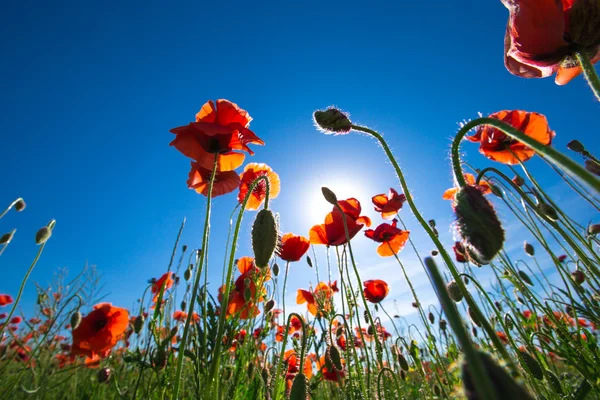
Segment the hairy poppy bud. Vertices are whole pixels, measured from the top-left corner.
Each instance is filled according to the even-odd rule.
[[[50,227],[44,226],[36,233],[35,238],[36,244],[39,245],[43,244],[51,237],[52,233],[51,229],[49,228]]]
[[[311,259],[310,256],[307,255],[306,257],[306,261],[309,267],[312,268],[313,268],[313,264]]]
[[[182,252],[186,253],[185,252],[187,251],[188,247],[188,246],[184,244],[182,247]]]
[[[496,256],[502,247],[504,242],[504,231],[493,207],[480,190],[474,187],[468,185],[459,189],[455,196],[454,204],[453,205],[457,221],[456,225],[459,233],[463,239],[463,244],[470,259],[475,263],[481,265],[486,265]]]
[[[141,331],[143,327],[144,323],[144,318],[143,314],[141,314],[135,319],[134,324],[134,332],[138,335]]]
[[[82,315],[78,310],[71,315],[70,321],[71,327],[74,331],[78,327],[82,320]]]
[[[440,386],[438,384],[434,384],[433,389],[435,396],[440,397],[441,397],[442,393]]]
[[[363,315],[364,320],[368,325],[369,321],[369,317],[368,310],[364,310]]]
[[[490,184],[490,188],[492,193],[496,196],[500,198],[504,198],[504,194],[498,185]]]
[[[532,281],[527,274],[523,271],[519,270],[518,273],[518,274],[522,281],[524,281],[527,285],[531,286],[535,286],[534,285]]]
[[[456,281],[453,280],[447,283],[446,289],[450,298],[455,302],[460,302],[463,298],[463,294],[459,286],[456,282]]]
[[[600,176],[600,165],[596,162],[595,161],[590,159],[586,159],[584,163],[585,165],[585,169],[595,175]]]
[[[600,224],[593,224],[588,227],[588,235],[597,235],[599,232],[600,234]]]
[[[438,255],[440,253],[436,250],[432,250],[430,254],[432,255],[430,256],[434,256],[434,257]]]
[[[527,371],[535,378],[539,380],[543,380],[543,372],[540,365],[536,359],[532,355],[525,351],[521,350],[518,358],[520,363],[523,368]]]
[[[398,353],[397,357],[398,361],[399,364],[402,371],[408,371],[409,369],[409,365],[405,357],[402,353]]]
[[[429,311],[428,318],[431,324],[434,324],[435,320],[435,317],[433,313]]]
[[[103,368],[99,370],[97,375],[97,379],[99,383],[108,383],[110,379],[111,375],[111,369],[109,368]]]
[[[586,151],[585,148],[581,142],[577,140],[571,140],[567,145],[567,147],[568,149],[578,153],[582,153]]]
[[[270,384],[270,382],[271,378],[269,369],[265,368],[263,368],[261,372],[261,376],[266,387],[267,385],[267,388]]]
[[[256,266],[260,268],[264,268],[268,266],[269,261],[273,254],[277,245],[278,239],[277,224],[274,216],[271,210],[265,209],[261,209],[257,215],[252,228],[252,246],[254,253]]]
[[[9,244],[11,241],[14,235],[14,232],[16,231],[12,231],[1,236],[0,239],[0,245]]]
[[[440,319],[439,324],[439,326],[440,330],[445,331],[446,331],[447,327],[447,321],[443,319]]]
[[[187,305],[185,301],[186,300],[183,300],[180,305],[181,311],[184,311],[184,313]]]
[[[532,245],[527,242],[524,242],[524,250],[526,254],[530,256],[534,256],[535,253],[534,248]]]
[[[478,317],[475,313],[471,307],[468,307],[468,314],[472,322],[479,327],[481,327],[481,323]]]
[[[278,264],[276,262],[273,266],[272,271],[274,276],[278,276],[280,272],[280,268]]]
[[[554,208],[546,203],[539,203],[536,207],[536,211],[542,216],[544,216],[553,221],[557,221],[559,219],[558,214]]]
[[[585,279],[585,275],[581,270],[577,269],[571,273],[572,280],[578,285],[580,285],[584,283]]]
[[[412,302],[411,304],[413,308],[419,308],[420,303],[419,305],[419,303],[415,301],[416,302]]]
[[[26,204],[24,200],[22,198],[18,198],[16,202],[14,206],[14,207],[17,212],[21,212],[22,211],[26,208]]]
[[[275,301],[272,299],[267,301],[264,307],[264,311],[265,313],[269,313],[274,307],[275,305]]]
[[[324,133],[328,134],[332,133],[337,134],[345,134],[350,132],[352,128],[352,124],[346,114],[335,108],[329,108],[324,111],[320,110],[314,112],[313,117],[316,124]]]
[[[496,308],[500,311],[502,310],[502,305],[499,303],[501,302],[495,301],[494,304]]]
[[[517,175],[515,175],[515,176],[512,180],[512,181],[516,186],[520,187],[524,184],[524,180],[521,176]]]
[[[328,188],[324,186],[322,188],[321,186],[322,193],[326,201],[330,203],[332,205],[337,206],[338,202],[337,196],[336,195],[333,191]]]
[[[167,356],[166,352],[162,347],[158,347],[154,355],[153,360],[154,367],[160,370],[164,369],[166,367],[167,363]]]
[[[186,269],[184,273],[184,277],[185,281],[189,281],[191,277],[191,269]]]
[[[330,359],[329,360],[333,366],[333,367],[339,371],[343,370],[343,366],[341,360],[341,356],[339,351],[336,346],[331,346],[327,347],[326,354],[326,359]]]
[[[293,381],[290,393],[289,400],[304,400],[308,399],[308,383],[305,374],[301,372],[296,375]]]

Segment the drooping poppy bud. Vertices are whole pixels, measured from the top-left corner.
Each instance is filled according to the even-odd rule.
[[[600,233],[600,224],[593,224],[588,227],[588,235],[592,236],[593,235],[598,235],[596,234]]]
[[[481,323],[478,317],[475,313],[471,307],[468,307],[468,314],[472,322],[479,327],[481,327]]]
[[[273,266],[272,271],[274,275],[274,276],[278,276],[280,272],[280,268],[278,264],[276,262]]]
[[[189,269],[186,269],[184,273],[184,277],[185,281],[189,281],[191,277],[191,269],[187,268]]]
[[[306,377],[303,372],[299,372],[295,377],[293,381],[290,393],[289,400],[304,400],[308,399],[308,383]]]
[[[526,242],[524,242],[524,250],[526,254],[533,257],[535,253],[534,248],[530,243]]]
[[[134,324],[134,332],[138,335],[141,331],[143,327],[144,323],[144,318],[143,314],[141,314],[135,319]]]
[[[254,253],[256,266],[260,268],[264,268],[268,266],[269,261],[273,254],[277,245],[278,237],[278,232],[276,220],[271,210],[265,209],[261,209],[258,213],[252,228],[252,246]]]
[[[456,193],[453,205],[457,221],[456,225],[459,233],[463,239],[463,244],[470,259],[475,263],[481,265],[487,265],[498,253],[502,247],[504,242],[504,231],[493,207],[490,202],[486,199],[480,190],[467,184]]]
[[[584,283],[585,281],[585,275],[581,270],[577,269],[571,273],[571,277],[574,282],[578,285],[580,285]]]
[[[515,176],[512,180],[512,181],[516,186],[520,187],[524,184],[524,180],[521,176],[517,175],[515,175]]]
[[[333,346],[328,346],[326,350],[326,360],[328,360],[332,364],[335,369],[339,371],[343,370],[343,366],[341,360],[341,356],[339,351],[336,346],[332,345]]]
[[[17,212],[21,212],[22,211],[26,208],[26,204],[24,200],[22,198],[18,198],[16,202],[14,206],[14,207]]]
[[[2,245],[9,244],[11,241],[14,235],[14,231],[12,231],[10,232],[5,234],[0,237],[0,245]]]
[[[265,303],[264,311],[266,314],[270,312],[274,307],[275,305],[275,301],[272,299],[271,299]]]
[[[103,368],[99,370],[97,375],[97,379],[99,383],[108,383],[110,379],[111,375],[111,369],[109,368]]]
[[[453,280],[447,283],[446,289],[450,298],[455,302],[460,302],[463,298],[463,294],[458,284]]]
[[[577,153],[582,153],[586,152],[584,145],[579,141],[577,140],[572,140],[567,144],[567,148]]]
[[[352,124],[346,114],[335,108],[331,107],[323,111],[321,110],[315,111],[313,115],[314,120],[317,125],[324,133],[329,134],[333,133],[336,134],[346,134],[350,132],[352,128]]]
[[[447,327],[447,321],[443,319],[442,318],[439,322],[439,326],[440,330],[445,331],[446,331]]]
[[[82,320],[82,315],[78,310],[71,315],[70,322],[71,327],[73,330],[78,328],[78,327]]]
[[[429,311],[428,318],[431,324],[434,324],[435,320],[435,317],[433,313]]]
[[[523,271],[519,270],[518,273],[519,277],[528,285],[530,286],[534,286],[533,282],[532,281],[527,274]]]
[[[543,380],[543,372],[541,367],[539,363],[532,355],[525,351],[521,350],[518,357],[521,366],[535,378],[539,380]]]
[[[36,234],[35,237],[35,241],[37,245],[39,245],[43,244],[51,237],[52,233],[51,229],[47,226],[43,226]]]

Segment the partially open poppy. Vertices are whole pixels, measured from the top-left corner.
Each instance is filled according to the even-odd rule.
[[[307,252],[310,246],[310,241],[306,238],[302,236],[297,236],[292,233],[288,233],[283,235],[281,239],[281,245],[277,251],[278,256],[284,261],[293,262],[299,261],[302,256]]]
[[[108,303],[100,303],[94,306],[93,311],[82,319],[78,327],[72,331],[73,341],[71,352],[75,355],[84,355],[93,358],[96,354],[101,357],[105,357],[115,345],[121,337],[129,325],[129,315],[126,309],[115,307]]]
[[[373,197],[372,200],[375,210],[376,211],[381,213],[382,218],[387,219],[393,219],[397,215],[398,211],[402,208],[403,204],[406,200],[406,196],[403,194],[398,194],[396,190],[390,187],[388,194],[379,194]]]
[[[241,181],[239,187],[238,201],[242,203],[255,180],[262,176],[266,176],[269,182],[269,199],[273,199],[278,196],[280,189],[280,182],[279,177],[267,164],[249,163],[244,169],[244,171],[241,175]],[[260,180],[253,189],[246,205],[246,210],[257,210],[266,198],[266,184],[264,180]]]
[[[342,214],[335,206],[333,210],[326,216],[324,224],[314,226],[310,229],[309,236],[311,244],[323,244],[329,246],[338,246],[347,243]],[[367,216],[360,216],[361,208],[360,202],[354,198],[338,201],[339,205],[346,217],[349,236],[350,240],[365,226],[370,227],[371,221]]]
[[[485,125],[480,125],[473,136],[467,136],[466,139],[480,144],[480,152],[489,159],[505,164],[512,165],[527,161],[535,155],[535,151],[531,148],[520,142],[508,136],[501,131],[493,127]],[[515,110],[510,111],[504,110],[489,115],[489,118],[497,119],[506,123],[517,129],[533,139],[544,145],[550,145],[555,134],[549,127],[546,117],[538,113]]]
[[[263,284],[270,279],[270,269],[266,268],[260,269],[254,265],[254,259],[251,257],[242,257],[237,261],[238,270],[242,273],[236,280],[231,290],[227,310],[227,316],[232,316],[238,314],[241,319],[246,319],[256,317],[260,312],[256,302],[262,302],[265,291]],[[223,285],[219,290],[218,300],[222,303],[225,286]],[[259,294],[256,290],[260,290]]]
[[[165,292],[173,286],[174,282],[173,277],[172,279],[173,273],[171,272],[167,272],[152,284],[151,290],[153,294],[153,302],[156,302],[162,289],[163,292],[163,298]]]
[[[177,137],[170,143],[186,156],[194,160],[205,169],[212,171],[216,156],[218,171],[231,171],[242,165],[245,155],[234,150],[241,150],[253,154],[248,144],[264,145],[263,141],[254,134],[248,127],[252,119],[246,111],[241,109],[235,104],[227,100],[220,99],[214,104],[212,100],[204,104],[196,116],[196,121],[184,126],[178,127],[171,130]]]
[[[13,299],[12,296],[5,294],[0,294],[0,307],[8,305],[13,303]]]
[[[302,289],[298,289],[297,293],[296,304],[302,304],[307,303],[307,310],[314,316],[321,315],[331,310],[331,303],[333,292],[329,286],[324,282],[320,282],[317,286],[314,291],[309,291]]]
[[[473,174],[467,173],[463,173],[464,177],[468,185],[474,186],[481,190],[484,195],[491,194],[491,187],[489,183],[484,180],[480,180],[479,185],[475,185],[476,179]],[[451,188],[446,190],[443,194],[442,198],[445,200],[453,200],[456,193],[459,189],[455,187],[456,188]]]
[[[206,169],[201,166],[199,162],[191,162],[191,169],[187,183],[189,188],[205,196],[208,196],[209,183],[212,171]],[[240,178],[236,171],[218,171],[213,182],[212,197],[223,195],[232,192],[239,186]]]
[[[365,236],[381,244],[377,247],[377,253],[383,257],[393,256],[402,250],[408,239],[410,232],[408,231],[404,231],[396,227],[397,221],[395,218],[391,224],[385,223],[380,224],[375,230],[369,229],[365,231]]]
[[[600,2],[592,0],[501,0],[510,13],[505,39],[505,66],[512,74],[527,78],[541,78],[550,76],[556,73],[556,84],[564,85],[581,73],[581,68],[573,56],[576,51],[590,52],[593,63],[600,61],[600,28]]]
[[[389,290],[389,286],[385,281],[376,279],[378,280],[368,280],[363,282],[364,288],[364,294],[367,300],[373,303],[379,303],[387,297]]]

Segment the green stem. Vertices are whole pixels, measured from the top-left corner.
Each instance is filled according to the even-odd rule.
[[[185,347],[188,339],[189,329],[193,315],[193,309],[195,305],[199,285],[202,274],[202,270],[205,258],[204,254],[208,240],[208,231],[210,223],[211,205],[213,187],[218,167],[218,154],[215,154],[215,157],[209,183],[207,197],[206,212],[204,224],[204,229],[202,239],[202,245],[198,262],[194,284],[191,296],[189,309],[182,337],[180,342],[179,347],[173,394],[172,398],[176,400],[179,398],[179,393],[182,376],[183,363],[184,359]]]
[[[541,143],[506,123],[496,119],[486,117],[476,119],[465,124],[458,132],[453,142],[451,150],[452,163],[455,179],[459,187],[467,186],[462,171],[459,149],[460,143],[465,135],[474,128],[480,125],[486,125],[494,127],[513,139],[518,141],[526,145],[545,157],[585,183],[596,191],[600,193],[600,180],[586,170],[580,165],[568,157],[548,146]]]
[[[286,290],[287,281],[289,270],[289,266],[290,262],[288,260],[286,263],[286,267],[283,285],[282,301],[283,315],[283,320],[285,320],[286,316],[286,308],[285,304]]]
[[[600,79],[589,57],[585,51],[580,51],[575,53],[581,67],[582,67],[583,73],[588,83],[595,95],[600,102]]]

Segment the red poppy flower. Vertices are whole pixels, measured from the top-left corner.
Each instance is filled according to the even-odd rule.
[[[333,295],[333,292],[329,286],[324,282],[320,282],[317,286],[314,291],[309,291],[302,289],[298,289],[297,293],[296,304],[302,304],[307,303],[307,310],[314,316],[316,316],[318,312],[320,316],[324,312],[331,310],[331,299]]]
[[[388,295],[389,291],[389,286],[385,281],[381,280],[368,280],[363,282],[364,288],[364,294],[367,300],[373,303],[380,303]]]
[[[342,214],[335,206],[333,210],[326,216],[324,225],[316,225],[311,228],[309,234],[310,244],[323,244],[329,246],[338,246],[347,243]],[[359,216],[361,209],[360,202],[354,198],[338,201],[338,204],[345,215],[348,227],[349,237],[351,239],[365,226],[370,227],[371,221],[367,216]]]
[[[295,376],[299,371],[300,365],[300,359],[294,349],[288,349],[284,354],[284,359],[287,363],[287,367],[286,380],[293,380]],[[303,368],[303,372],[305,376],[309,379],[312,377],[313,373],[311,360],[306,356]]]
[[[326,366],[327,364],[325,359],[325,355],[320,357],[317,366],[322,374],[322,375],[325,380],[337,382],[341,380],[341,379],[345,377],[345,371],[332,370],[332,371],[328,370]],[[342,365],[345,365],[345,360],[341,358]]]
[[[403,204],[406,200],[405,194],[399,194],[391,187],[388,194],[379,194],[373,197],[372,201],[375,207],[374,206],[375,211],[380,212],[383,219],[393,219],[397,215],[398,211],[402,208]]]
[[[466,136],[467,140],[480,143],[480,152],[489,159],[505,164],[512,165],[527,161],[535,155],[535,151],[520,142],[509,137],[499,130],[490,126],[480,125],[473,136]],[[488,117],[505,122],[528,136],[544,145],[550,145],[555,135],[554,131],[550,130],[546,117],[537,113],[518,110],[509,111],[506,110],[494,113]]]
[[[240,178],[236,171],[218,171],[215,176],[212,192],[212,197],[223,195],[232,192],[239,186]],[[191,164],[191,169],[187,183],[189,188],[195,190],[206,197],[208,194],[209,183],[212,171],[203,168],[199,163],[193,162]]]
[[[468,185],[477,187],[484,195],[491,194],[491,187],[489,183],[484,180],[480,180],[479,185],[475,185],[476,180],[474,175],[469,173],[464,173],[463,175]],[[456,193],[460,189],[456,188],[451,188],[446,190],[443,194],[442,198],[445,200],[453,200]]]
[[[241,319],[246,319],[256,317],[260,312],[256,302],[262,302],[265,291],[263,284],[270,279],[270,271],[268,268],[264,269],[257,268],[254,264],[254,259],[251,257],[242,257],[237,261],[238,270],[242,273],[236,280],[234,286],[231,291],[227,311],[227,316],[232,316],[238,314]],[[222,303],[225,286],[223,285],[219,290],[218,300]],[[260,296],[257,296],[257,291],[260,287]],[[246,294],[250,294],[250,298],[246,299]]]
[[[337,284],[337,280],[332,281],[334,282],[329,282],[329,286],[333,292],[334,293],[340,292]]]
[[[100,303],[94,306],[93,311],[82,319],[78,327],[72,331],[73,341],[71,353],[77,355],[85,355],[93,358],[96,354],[102,357],[106,356],[119,340],[129,325],[129,315],[126,309],[115,307],[108,303]]]
[[[557,73],[555,82],[560,85],[565,84],[581,73],[581,68],[572,55],[577,51],[586,51],[592,54],[592,64],[600,60],[600,30],[596,28],[600,23],[600,5],[597,1],[579,0],[502,0],[510,13],[505,39],[505,66],[512,74],[527,78],[541,78],[550,76]]]
[[[455,258],[457,262],[463,263],[467,263],[466,251],[462,243],[460,242],[455,242],[455,245],[453,246],[453,250],[455,254]]]
[[[13,303],[14,300],[13,300],[12,296],[5,294],[0,294],[0,307],[3,306],[5,306]]]
[[[393,256],[403,249],[404,246],[409,237],[410,231],[404,231],[396,227],[397,221],[395,218],[391,225],[387,223],[380,224],[375,230],[369,229],[365,231],[365,236],[381,244],[377,247],[377,252],[381,257]]]
[[[506,333],[499,331],[496,332],[497,337],[501,340],[504,345],[508,344],[509,342],[508,335],[507,337]]]
[[[306,238],[302,236],[297,236],[292,233],[286,233],[281,239],[281,245],[278,250],[278,255],[281,259],[285,261],[292,262],[299,261],[302,256],[307,252],[310,246],[310,241]]]
[[[9,323],[14,324],[20,324],[22,322],[22,318],[19,316],[15,316],[10,319]]]
[[[2,319],[6,318],[8,314],[6,313],[0,313],[0,319]]]
[[[233,150],[239,150],[254,154],[247,144],[256,144],[261,145],[265,143],[247,128],[252,119],[247,112],[239,108],[236,104],[221,99],[215,104],[211,101],[206,102],[196,116],[196,121],[184,126],[178,127],[171,130],[177,137],[170,143],[186,156],[194,160],[205,169],[212,171],[216,154],[217,160],[217,167],[219,171],[231,171],[241,166],[244,160],[244,154]]]
[[[187,313],[184,312],[180,310],[178,310],[173,313],[173,319],[176,321],[182,322],[186,321],[187,317]]]
[[[245,166],[244,172],[241,175],[241,181],[239,187],[238,200],[241,204],[243,202],[253,182],[258,178],[262,176],[266,176],[269,182],[269,200],[273,199],[277,197],[280,191],[280,183],[279,176],[266,164],[250,163]],[[246,205],[246,210],[257,210],[266,198],[266,183],[261,179],[254,188],[250,196]]]
[[[160,291],[163,290],[163,297],[165,292],[173,286],[174,282],[172,278],[173,274],[172,272],[167,272],[152,284],[151,290],[154,295],[153,302],[157,302]]]

